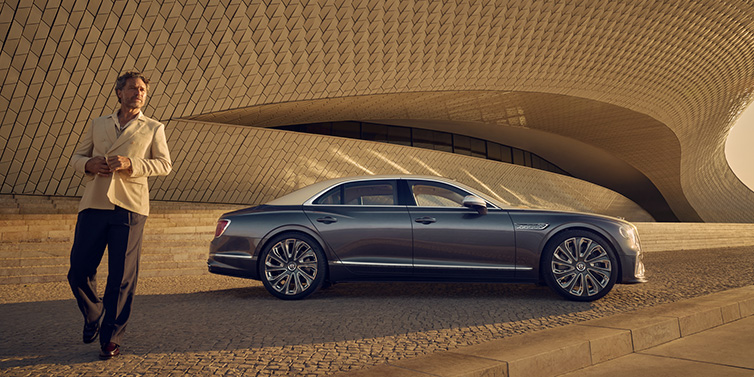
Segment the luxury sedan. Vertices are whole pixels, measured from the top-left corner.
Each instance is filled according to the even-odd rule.
[[[224,214],[218,221],[214,239],[211,243],[208,266],[211,273],[261,280],[265,288],[273,295],[282,299],[303,299],[325,285],[355,281],[492,282],[543,283],[565,298],[580,301],[594,301],[608,293],[616,283],[637,283],[645,281],[640,243],[636,227],[620,219],[590,214],[514,208],[452,180],[435,177],[411,176],[366,176],[334,179],[313,184],[265,204]]]

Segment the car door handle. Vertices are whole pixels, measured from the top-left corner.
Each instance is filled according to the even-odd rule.
[[[316,221],[322,223],[329,224],[337,222],[337,219],[333,217],[329,216],[325,217],[324,217],[316,219]]]
[[[435,223],[437,221],[435,218],[431,217],[426,217],[427,216],[423,217],[417,218],[416,217],[415,222],[425,224]]]

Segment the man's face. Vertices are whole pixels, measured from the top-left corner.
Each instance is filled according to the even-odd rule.
[[[139,109],[143,107],[145,103],[147,95],[147,85],[139,78],[132,78],[128,79],[124,88],[120,90],[116,90],[116,93],[120,101],[122,107],[133,109]]]

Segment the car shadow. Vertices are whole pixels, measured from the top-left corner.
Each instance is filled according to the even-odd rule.
[[[147,355],[151,353],[185,353],[332,343],[459,329],[485,327],[508,323],[519,323],[589,311],[593,304],[565,301],[545,287],[519,284],[352,283],[338,284],[319,292],[305,300],[287,301],[274,298],[259,284],[252,282],[252,287],[185,294],[151,295],[137,295],[131,321],[124,341],[130,355]],[[86,345],[80,341],[82,322],[74,300],[62,300],[7,304],[0,305],[0,370],[39,364],[68,364],[87,363],[96,360],[97,343]]]

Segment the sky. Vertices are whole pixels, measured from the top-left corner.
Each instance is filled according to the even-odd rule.
[[[726,144],[726,157],[731,168],[743,183],[747,185],[750,189],[754,190],[754,103],[744,111],[730,132]]]

